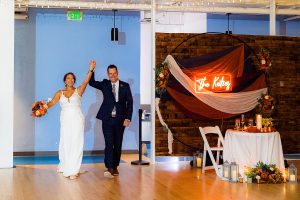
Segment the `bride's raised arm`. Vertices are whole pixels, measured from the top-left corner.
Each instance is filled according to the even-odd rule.
[[[78,88],[78,93],[81,97],[82,96],[86,88],[87,84],[88,84],[93,72],[94,72],[94,70],[96,66],[96,62],[95,60],[91,60],[89,63],[89,71],[85,78],[83,82]]]

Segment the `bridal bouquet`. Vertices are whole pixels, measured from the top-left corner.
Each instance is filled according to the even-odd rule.
[[[48,106],[47,106],[46,102],[42,101],[36,101],[38,102],[34,102],[32,106],[32,114],[31,114],[32,116],[37,118],[40,117],[44,116],[47,112],[47,110]]]

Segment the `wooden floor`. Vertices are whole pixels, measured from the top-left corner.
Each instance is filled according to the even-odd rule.
[[[88,173],[81,175],[79,179],[75,180],[70,180],[56,173],[56,165],[20,165],[13,169],[0,169],[0,200],[8,200],[12,199],[17,200],[82,200],[102,200],[117,199],[132,200],[139,199],[146,200],[151,199],[166,200],[187,199],[185,200],[204,199],[224,200],[231,199],[237,199],[241,200],[246,199],[263,200],[270,199],[274,200],[287,199],[291,200],[296,199],[300,200],[300,184],[261,184],[231,183],[219,180],[213,171],[207,173],[203,175],[200,170],[191,168],[187,162],[173,163],[158,163],[154,165],[141,167],[130,165],[130,162],[120,164],[120,176],[113,179],[103,178],[104,164],[87,164],[82,166],[82,169],[88,170]],[[135,160],[138,156],[126,155],[121,159],[129,161]],[[296,162],[298,169],[300,169],[300,162]]]

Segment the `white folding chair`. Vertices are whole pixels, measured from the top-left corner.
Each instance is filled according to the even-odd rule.
[[[224,140],[220,130],[218,126],[214,126],[216,127],[203,127],[205,128],[199,127],[200,132],[204,142],[203,159],[202,169],[202,173],[205,173],[205,170],[211,169],[215,169],[217,176],[222,177],[221,173],[222,167],[219,163],[220,155],[220,151],[223,151]],[[206,137],[207,134],[217,134],[218,136],[218,141],[217,146],[212,147],[210,146]],[[206,153],[207,151],[209,155],[212,162],[213,166],[206,166]],[[212,153],[212,151],[217,151],[216,161]]]

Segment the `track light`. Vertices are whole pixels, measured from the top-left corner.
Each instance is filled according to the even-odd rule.
[[[115,12],[118,10],[113,10],[114,14],[114,26],[111,30],[111,41],[118,41],[118,28],[115,28]]]
[[[228,34],[232,34],[232,31],[230,31],[229,24],[229,15],[230,17],[231,13],[226,13],[227,17],[227,31],[224,33]]]

